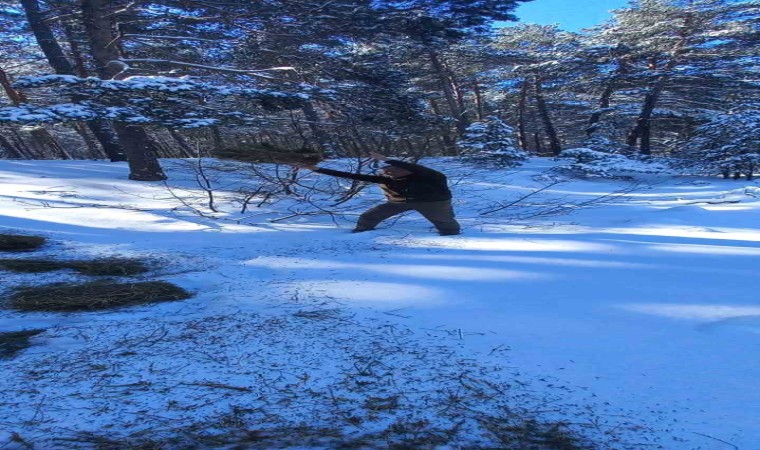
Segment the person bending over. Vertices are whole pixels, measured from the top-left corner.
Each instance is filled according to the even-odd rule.
[[[373,159],[385,162],[387,165],[380,168],[377,175],[356,174],[318,167],[314,165],[296,165],[316,172],[332,176],[376,183],[381,187],[387,199],[385,203],[375,206],[360,216],[353,232],[362,232],[372,230],[382,221],[406,211],[417,211],[433,224],[441,235],[455,235],[460,233],[460,224],[456,221],[451,202],[452,196],[447,184],[447,177],[438,171],[416,164],[390,159],[380,153],[370,153]]]

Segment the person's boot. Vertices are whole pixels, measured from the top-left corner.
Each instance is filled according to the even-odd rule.
[[[354,229],[350,231],[352,232],[350,233],[359,233],[368,231],[372,231],[374,229]]]
[[[461,231],[439,231],[439,235],[444,236],[450,236],[457,235],[461,234]]]

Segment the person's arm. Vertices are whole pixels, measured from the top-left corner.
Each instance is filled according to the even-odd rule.
[[[389,159],[384,155],[374,152],[370,152],[371,157],[376,160],[384,162],[392,166],[402,168],[420,176],[430,178],[442,180],[446,178],[444,174],[424,166],[419,165],[402,161]]]
[[[308,167],[315,172],[323,174],[337,177],[369,182],[378,183],[384,183],[389,180],[385,177],[378,176],[359,174],[346,172],[335,170],[316,167]]]

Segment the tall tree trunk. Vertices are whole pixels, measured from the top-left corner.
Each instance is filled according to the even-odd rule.
[[[99,77],[103,79],[111,79],[119,73],[119,69],[109,62],[117,60],[120,55],[113,44],[114,36],[112,30],[112,21],[113,15],[107,13],[108,0],[82,0],[82,8],[83,24],[89,40],[91,53],[96,64]],[[129,179],[141,181],[152,181],[165,180],[166,176],[161,168],[157,158],[158,150],[147,134],[143,127],[123,122],[114,122],[114,128],[127,157],[130,169]]]
[[[78,133],[85,143],[88,149],[88,153],[91,158],[96,158],[98,159],[107,157],[107,155],[96,143],[92,138],[88,132],[85,123],[81,122],[75,122],[73,128]]]
[[[113,127],[109,122],[101,120],[87,121],[87,126],[96,138],[103,148],[110,161],[115,162],[126,161],[127,157],[124,146],[120,143]]]
[[[177,144],[179,146],[181,155],[185,158],[191,158],[198,157],[201,155],[196,155],[196,153],[184,137],[177,130],[170,128],[169,131],[170,134]]]
[[[645,96],[641,112],[637,118],[635,125],[628,134],[626,142],[628,146],[633,147],[639,142],[639,148],[642,155],[651,155],[651,117],[666,83],[668,78],[665,74],[658,78],[650,91]]]
[[[673,70],[680,61],[680,56],[684,53],[687,37],[687,33],[691,32],[690,25],[691,22],[688,16],[684,18],[684,22],[680,32],[680,38],[671,52],[670,57],[658,76],[650,89],[645,95],[641,111],[636,120],[635,125],[628,134],[626,142],[628,146],[634,147],[639,140],[639,150],[642,155],[651,155],[651,118],[666,84]]]
[[[126,156],[122,147],[118,142],[117,136],[112,128],[106,121],[96,121],[88,122],[88,127],[102,146],[106,154],[112,162],[121,161],[126,161]],[[87,77],[89,74],[86,67],[85,60],[76,38],[76,34],[70,25],[64,21],[62,24],[67,41],[70,47],[75,64],[76,72],[80,77]],[[90,144],[89,136],[85,133],[80,133],[85,140],[89,148]]]
[[[73,159],[72,155],[55,139],[55,137],[44,128],[40,126],[30,130],[30,133],[34,140],[43,150],[48,149],[52,151],[52,153],[55,157],[59,157],[63,159]]]
[[[533,133],[534,145],[535,145],[537,154],[541,155],[543,152],[543,147],[541,139],[539,133]]]
[[[319,151],[323,154],[331,151],[331,140],[329,136],[325,131],[322,125],[319,115],[312,102],[306,102],[302,108],[302,111],[307,121],[308,126],[314,136],[314,140],[318,147]]]
[[[355,125],[351,125],[350,131],[354,136],[353,140],[355,141],[360,152],[358,156],[367,156],[370,151],[378,151],[375,148],[368,145]]]
[[[125,150],[130,170],[129,179],[139,181],[159,181],[167,179],[157,159],[158,149],[149,137],[143,127],[123,122],[114,122],[114,128],[119,140],[122,144]]]
[[[12,130],[13,138],[14,143],[15,141],[15,147],[21,151],[25,155],[25,159],[35,159],[43,157],[35,153],[33,149],[28,146],[23,138],[17,130]]]
[[[18,105],[22,103],[26,103],[27,100],[24,94],[14,88],[13,87],[9,77],[2,67],[0,67],[0,85],[13,105]]]
[[[125,143],[124,147],[127,153],[127,160],[130,170],[129,179],[139,181],[158,181],[166,179],[156,156],[158,150],[152,141],[148,139],[143,127],[121,122],[115,122],[114,127],[120,142]]]
[[[561,145],[557,133],[550,116],[543,93],[542,80],[537,74],[534,78],[534,82],[535,98],[538,110],[546,131],[547,135],[549,138],[549,148],[556,157],[561,151]]]
[[[45,55],[49,63],[53,68],[57,74],[75,75],[73,68],[63,51],[51,29],[45,21],[39,5],[38,0],[19,0],[25,12],[29,24],[38,44]]]
[[[528,140],[526,132],[526,114],[528,91],[528,80],[524,79],[521,85],[518,103],[517,120],[518,144],[523,151],[528,151]]]
[[[476,78],[473,82],[473,90],[475,98],[476,109],[477,119],[478,121],[482,121],[485,116],[484,109],[482,92],[480,88],[480,84]]]
[[[221,132],[218,126],[210,126],[209,129],[214,148],[220,149],[225,147],[225,143]],[[202,156],[200,150],[199,152],[198,157]],[[207,153],[209,152],[204,152]]]
[[[605,109],[609,108],[612,95],[616,88],[618,79],[629,72],[628,63],[622,56],[618,61],[618,65],[614,73],[607,83],[600,97],[597,110],[592,113],[589,119],[587,127],[585,131],[588,138],[590,138],[598,128],[597,125],[603,114]]]
[[[461,100],[461,94],[457,93],[458,87],[451,76],[437,52],[431,50],[428,53],[434,71],[439,80],[443,93],[451,114],[455,120],[457,131],[460,136],[464,134],[469,124],[469,120],[467,116]]]
[[[17,159],[26,159],[26,156],[21,149],[17,147],[9,140],[4,136],[0,133],[0,148],[3,148],[8,155],[12,158]]]
[[[454,156],[458,154],[455,141],[452,137],[448,125],[443,125],[443,129],[441,134],[441,138],[443,142],[444,152],[443,150],[444,155],[450,156]],[[438,104],[435,99],[430,99],[431,108],[436,116],[442,117],[442,113]]]
[[[597,124],[601,118],[603,113],[602,110],[608,108],[610,104],[610,99],[614,90],[613,83],[609,82],[605,88],[600,98],[597,110],[592,113],[585,131],[588,138],[590,138],[597,129]]]
[[[76,72],[79,77],[87,77],[88,73],[83,55],[80,49],[79,44],[76,38],[76,34],[69,23],[65,21],[61,21],[61,25],[64,31],[65,36],[75,63]]]
[[[76,75],[74,68],[66,57],[61,47],[51,29],[45,21],[43,15],[40,10],[38,0],[20,0],[30,26],[37,42],[50,65],[57,75]],[[88,122],[88,126],[101,144],[111,161],[125,161],[125,153],[107,122],[96,120]],[[75,95],[72,99],[76,101],[83,100]]]

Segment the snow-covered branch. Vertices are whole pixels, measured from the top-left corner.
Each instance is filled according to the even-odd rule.
[[[67,75],[45,75],[20,78],[16,85],[25,88],[53,87],[64,97],[81,99],[76,102],[42,105],[22,104],[15,107],[0,108],[0,123],[15,123],[28,124],[91,120],[100,118],[135,123],[157,124],[181,128],[192,128],[226,124],[257,124],[263,111],[282,111],[301,107],[305,101],[317,96],[330,96],[329,92],[304,84],[296,84],[285,86],[290,92],[263,88],[256,88],[214,83],[191,77],[132,77],[121,80],[104,80],[97,78],[83,78]],[[245,101],[239,103],[240,111],[231,106],[229,98],[238,98]],[[258,112],[251,111],[251,104],[255,105]]]
[[[168,40],[192,41],[211,42],[217,43],[218,42],[224,42],[229,41],[224,39],[214,39],[204,38],[193,36],[181,36],[159,35],[133,34],[128,33],[121,35],[125,38],[147,39]]]
[[[241,69],[226,67],[204,65],[180,61],[160,59],[153,59],[145,58],[143,59],[123,59],[119,61],[129,64],[134,63],[145,63],[171,65],[181,67],[195,68],[217,72],[243,74],[266,79],[275,79],[272,77],[260,74],[263,72],[282,71],[295,71],[295,67],[276,67],[265,69],[249,70],[251,69]]]

